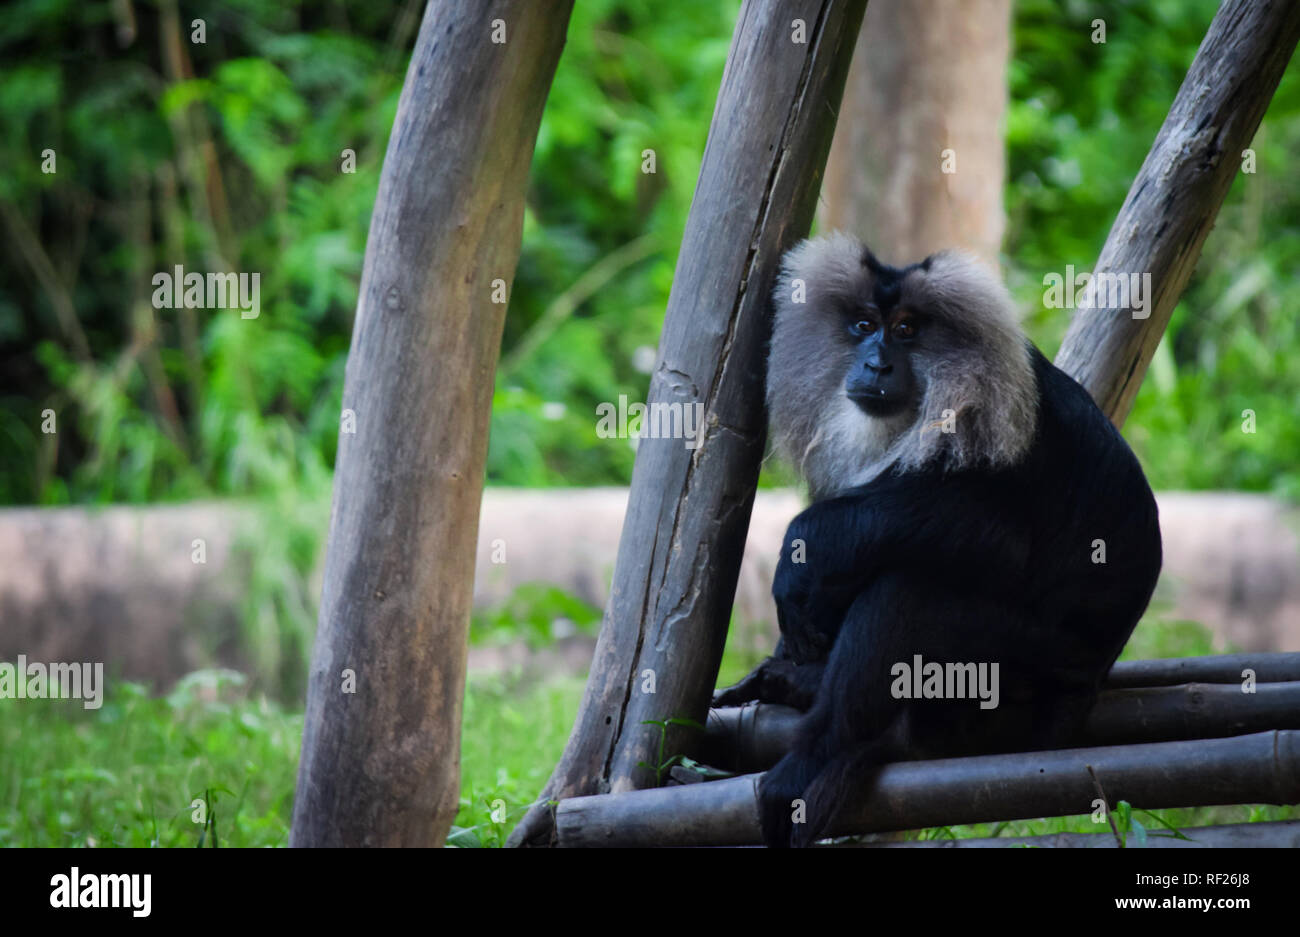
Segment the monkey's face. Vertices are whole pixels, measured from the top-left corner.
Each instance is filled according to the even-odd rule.
[[[1028,349],[1007,293],[994,274],[972,259],[948,250],[900,269],[882,263],[856,238],[836,233],[799,243],[785,255],[774,293],[774,316],[766,394],[775,446],[800,470],[817,498],[866,482],[892,463],[917,466],[942,456],[951,466],[977,462],[1009,464],[1022,454],[1035,422],[1036,391]]]
[[[878,418],[892,417],[917,405],[923,389],[918,378],[926,369],[917,365],[923,362],[927,336],[920,334],[927,329],[928,317],[916,307],[924,292],[912,281],[920,280],[930,264],[929,260],[900,269],[880,263],[869,251],[863,250],[859,292],[841,299],[840,310],[853,351],[850,365],[844,377],[844,393],[867,415]]]
[[[873,417],[888,417],[898,414],[915,404],[919,397],[912,357],[916,350],[921,319],[905,309],[895,309],[887,313],[871,302],[848,327],[848,333],[857,346],[844,385],[845,394],[866,413]]]

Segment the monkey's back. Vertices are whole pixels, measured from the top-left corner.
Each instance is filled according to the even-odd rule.
[[[1035,561],[1029,594],[1046,617],[1044,627],[1059,628],[1066,667],[1072,670],[1099,670],[1098,680],[1113,663],[1146,608],[1161,568],[1162,552],[1156,501],[1135,454],[1086,391],[1034,348],[1034,368],[1040,391],[1039,420],[1029,457],[1012,474],[1035,513],[1032,548]],[[1072,657],[1081,667],[1068,666]]]

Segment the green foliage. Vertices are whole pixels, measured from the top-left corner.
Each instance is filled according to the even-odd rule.
[[[328,478],[336,447],[342,380],[369,218],[415,22],[397,1],[294,5],[198,0],[173,24],[154,7],[136,5],[137,37],[121,46],[112,7],[52,0],[9,3],[0,32],[0,220],[7,242],[0,273],[0,504],[130,501],[270,493]],[[594,0],[577,5],[536,144],[519,267],[512,288],[493,405],[488,480],[528,486],[626,483],[634,447],[594,434],[596,404],[643,397],[738,3],[661,5],[650,0]],[[1254,142],[1258,172],[1237,178],[1126,427],[1156,487],[1227,487],[1300,494],[1300,373],[1288,366],[1300,347],[1293,310],[1300,299],[1300,192],[1287,168],[1300,140],[1300,76],[1287,73]],[[1043,273],[1089,269],[1217,7],[1215,0],[1164,0],[1140,4],[1083,0],[1021,0],[1016,5],[1006,134],[1008,153],[1006,267],[1036,340],[1054,351],[1070,315],[1041,305]],[[179,264],[193,271],[259,271],[263,314],[249,321],[230,310],[154,310],[150,276]],[[192,73],[176,74],[162,49],[179,49]],[[190,43],[187,24],[206,20],[208,43]],[[59,415],[56,437],[39,432],[45,407]],[[44,149],[57,152],[57,174],[40,172]],[[1092,19],[1106,20],[1106,43],[1091,42]],[[340,172],[345,148],[356,153],[356,173]],[[789,481],[789,473],[769,465],[764,483]],[[645,150],[654,150],[655,173],[641,172]],[[1256,433],[1241,431],[1246,410],[1255,413]]]
[[[738,3],[681,4],[666,16],[662,5],[648,0],[600,0],[576,5],[563,56],[548,101],[535,152],[522,253],[513,288],[503,344],[504,364],[497,380],[488,468],[489,481],[525,485],[574,485],[627,482],[635,450],[624,441],[598,439],[595,433],[597,403],[646,398],[648,372],[637,367],[637,349],[656,349],[679,241],[692,195]],[[656,249],[650,257],[629,264],[559,323],[533,353],[511,368],[511,350],[547,321],[547,307],[605,258],[642,236]],[[655,173],[641,172],[644,150],[654,149]],[[563,405],[563,415],[547,416],[546,401]]]
[[[344,364],[372,204],[415,22],[400,15],[406,4],[344,2],[324,8],[202,2],[186,5],[184,20],[205,19],[209,43],[200,45],[150,6],[137,8],[139,38],[119,48],[107,8],[30,0],[10,5],[0,37],[0,154],[8,240],[22,242],[0,265],[0,359],[7,360],[0,389],[0,503],[180,499],[209,494],[265,494],[327,476],[335,452]],[[579,5],[536,148],[525,238],[503,349],[512,365],[498,376],[488,477],[512,484],[589,484],[627,479],[634,452],[595,437],[595,405],[623,393],[642,399],[649,379],[633,360],[638,348],[653,349],[737,3],[686,5],[667,17],[656,3],[607,0]],[[261,274],[261,317],[244,321],[230,310],[155,310],[150,306],[151,276],[180,264],[188,271],[237,270]],[[597,264],[640,238],[645,246],[570,310],[551,305]],[[194,78],[177,76],[159,49],[170,42],[191,61]],[[58,435],[40,433],[40,412],[48,407],[59,415]],[[57,271],[54,284],[38,282],[30,254]],[[39,154],[48,146],[57,151],[57,174],[42,174]],[[61,293],[76,311],[70,324],[55,314]],[[339,172],[344,149],[356,151],[356,173]],[[656,173],[641,173],[642,151],[655,150]],[[513,360],[509,352],[531,336],[535,351]]]
[[[1300,408],[1300,373],[1289,364],[1300,349],[1300,327],[1292,313],[1300,301],[1300,192],[1288,167],[1300,141],[1300,74],[1286,72],[1252,144],[1258,158],[1255,174],[1238,173],[1124,428],[1156,489],[1239,488],[1300,496],[1300,427],[1291,416]],[[1058,346],[1072,311],[1043,308],[1042,275],[1069,265],[1089,270],[1219,4],[1214,0],[1166,0],[1138,4],[1075,0],[1018,0],[1015,15],[1015,42],[1010,74],[1012,99],[1007,122],[1008,170],[1006,252],[1013,289],[1029,311],[1031,334],[1050,352]],[[1091,42],[1091,21],[1099,17],[1106,21],[1106,43]],[[1245,410],[1256,413],[1256,432],[1242,432]],[[1228,153],[1222,157],[1240,163],[1241,154]]]
[[[315,578],[322,565],[329,512],[327,489],[319,487],[305,494],[286,486],[257,504],[261,520],[254,529],[244,532],[232,547],[236,558],[248,570],[240,617],[242,649],[247,653],[257,689],[283,701],[304,699],[318,612],[319,584]]]
[[[1111,817],[1115,824],[1114,831],[1117,837],[1119,848],[1142,848],[1147,846],[1149,837],[1178,839],[1190,841],[1190,837],[1182,832],[1157,813],[1147,810],[1135,810],[1128,801],[1120,800],[1111,813]],[[1142,814],[1154,821],[1167,832],[1148,833],[1147,829],[1133,814]]]
[[[79,701],[0,701],[0,752],[0,846],[254,847],[287,845],[303,717],[266,699],[247,696],[245,678],[229,671],[200,671],[182,680],[167,697],[152,700],[141,685],[120,682],[107,689],[100,711],[84,711]],[[582,694],[583,680],[572,678],[523,687],[497,678],[475,677],[469,683],[464,706],[461,808],[451,845],[501,845],[562,752]],[[507,818],[500,823],[492,818],[494,808]]]
[[[402,62],[385,48],[396,10],[353,3],[332,13],[250,3],[189,3],[183,20],[205,19],[209,43],[190,43],[187,25],[171,24],[153,6],[135,7],[140,36],[120,49],[105,6],[28,1],[9,5],[0,43],[0,155],[8,168],[1,185],[7,241],[15,244],[0,267],[0,356],[13,361],[0,378],[0,437],[9,442],[0,461],[0,502],[130,501],[268,492],[327,478],[336,442],[343,366],[378,170],[400,87]],[[261,275],[261,317],[242,321],[236,311],[152,309],[152,275],[178,265],[189,271],[247,270]],[[193,63],[194,79],[174,75],[159,47],[171,43]],[[39,434],[39,413],[48,406],[60,417],[57,437]],[[40,154],[47,146],[57,153],[57,173],[40,172]],[[55,315],[59,293],[76,309],[71,325]],[[339,172],[342,149],[356,150],[356,174]],[[53,286],[35,276],[42,261],[55,271]],[[351,24],[356,36],[335,32]]]
[[[447,844],[500,846],[542,788],[563,751],[578,710],[585,682],[582,678],[562,678],[539,684],[521,685],[502,678],[472,675],[468,685],[463,716],[462,743],[462,778],[460,808],[455,822],[458,829],[469,831]],[[504,821],[495,820],[494,815],[505,815]]]
[[[303,718],[265,699],[248,699],[242,691],[244,676],[228,671],[201,671],[182,680],[166,698],[151,699],[142,685],[121,682],[107,689],[101,709],[86,712],[79,701],[3,701],[4,718],[0,719],[0,749],[6,753],[0,768],[0,846],[270,846],[286,844]]]
[[[675,726],[700,731],[704,731],[704,726],[693,720],[683,717],[671,717],[663,720],[643,720],[641,725],[651,725],[658,728],[657,758],[653,764],[642,761],[638,761],[638,766],[653,771],[655,776],[655,786],[662,786],[666,776],[673,766],[680,764],[704,774],[703,767],[689,758],[683,753],[667,754],[665,750],[669,726]]]
[[[474,644],[504,643],[522,640],[534,647],[547,645],[565,633],[595,633],[601,620],[601,611],[558,587],[544,583],[526,583],[516,588],[503,602],[474,612],[471,619],[470,641]]]

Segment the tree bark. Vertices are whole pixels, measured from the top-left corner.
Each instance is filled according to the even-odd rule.
[[[541,796],[510,838],[512,844],[547,844],[553,831],[550,800],[595,792],[627,790],[655,783],[655,772],[637,765],[654,761],[659,745],[658,729],[643,722],[681,717],[704,719],[720,662],[765,439],[764,348],[770,332],[770,292],[781,253],[808,232],[865,0],[748,0],[742,8],[727,62],[667,308],[660,351],[649,392],[649,405],[703,406],[702,440],[642,438],[639,446],[613,584],[584,699],[566,750]],[[665,749],[679,752],[685,737],[671,726]]]
[[[1178,300],[1197,262],[1204,242],[1300,36],[1300,4],[1289,0],[1225,0],[1216,14],[1149,153],[1133,183],[1099,257],[1092,279],[1108,274],[1130,278],[1148,275],[1151,288],[1143,318],[1136,318],[1131,291],[1127,298],[1108,288],[1074,316],[1055,363],[1082,384],[1118,428],[1124,424],[1146,370]]]
[[[294,846],[428,846],[442,843],[458,806],[460,728],[475,547],[494,374],[506,306],[494,300],[494,281],[512,282],[520,248],[525,188],[542,109],[563,44],[571,3],[498,0],[480,3],[432,2],[426,8],[389,142],[370,230],[344,391],[330,533],[291,837]],[[348,432],[347,410],[355,414],[355,433]],[[355,691],[348,692],[347,674],[355,673]]]
[[[1011,0],[967,0],[956,10],[950,0],[873,0],[868,7],[853,61],[827,167],[820,218],[823,227],[858,233],[885,260],[902,265],[949,247],[968,248],[996,268],[1004,229],[1003,190],[1005,155],[1003,127],[1007,98],[1007,65],[1010,46]]]

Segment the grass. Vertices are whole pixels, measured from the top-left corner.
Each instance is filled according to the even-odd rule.
[[[0,701],[0,846],[132,847],[197,845],[206,828],[215,829],[218,846],[271,846],[286,845],[303,717],[266,700],[242,698],[243,676],[227,671],[203,671],[186,677],[165,697],[153,698],[138,684],[118,683],[106,693],[103,706],[97,711],[84,710],[79,701]]]
[[[243,676],[227,671],[201,671],[184,679],[166,696],[152,697],[138,684],[117,683],[98,711],[85,711],[77,701],[0,701],[0,846],[158,847],[221,846],[284,846],[287,842],[303,717],[301,712],[249,693]],[[584,680],[573,676],[535,682],[472,675],[464,704],[461,805],[449,843],[458,846],[498,846],[542,787],[563,749],[582,695]],[[1124,657],[1179,656],[1212,653],[1207,631],[1191,622],[1143,623]],[[1107,828],[1084,816],[933,829],[908,833],[906,838],[933,839],[979,836],[1023,836],[1066,831],[1101,832]],[[1210,824],[1300,818],[1300,807],[1242,806],[1158,811],[1158,818],[1179,829]],[[753,652],[729,647],[723,672],[742,674]],[[1160,822],[1136,810],[1133,815],[1151,835],[1160,832]]]

